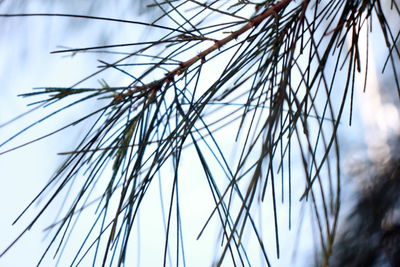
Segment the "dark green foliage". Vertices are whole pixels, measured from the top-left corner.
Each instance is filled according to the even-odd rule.
[[[400,204],[399,200],[400,184],[400,164],[399,159],[392,159],[390,162],[386,163],[384,167],[380,166],[372,165],[362,172],[363,176],[376,172],[373,177],[361,177],[364,186],[360,190],[357,202],[352,211],[343,223],[343,227],[334,248],[332,258],[329,266],[400,266]]]

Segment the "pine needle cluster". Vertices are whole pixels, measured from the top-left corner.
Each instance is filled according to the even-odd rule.
[[[191,252],[185,250],[185,222],[182,218],[188,206],[184,190],[195,190],[181,185],[194,177],[182,174],[185,166],[199,165],[210,193],[203,197],[211,200],[214,205],[200,230],[198,238],[203,238],[210,222],[217,222],[220,234],[211,239],[220,245],[210,263],[218,265],[253,266],[261,254],[263,264],[270,265],[272,255],[281,256],[279,228],[292,226],[292,204],[294,197],[310,205],[319,247],[322,252],[321,265],[328,266],[334,243],[340,207],[341,163],[338,133],[341,123],[351,122],[357,72],[368,69],[369,44],[359,44],[360,35],[380,31],[382,45],[387,47],[387,58],[383,70],[394,74],[396,87],[400,90],[399,74],[396,64],[400,58],[398,43],[400,34],[387,20],[388,16],[400,16],[397,1],[363,0],[278,0],[258,1],[236,0],[171,0],[161,1],[153,0],[146,7],[156,10],[157,18],[148,22],[126,19],[73,14],[0,14],[1,17],[29,16],[52,17],[137,25],[150,29],[157,29],[159,37],[138,42],[56,50],[52,53],[77,54],[92,52],[113,55],[100,60],[99,69],[71,86],[39,88],[22,96],[40,98],[32,104],[35,108],[53,106],[60,108],[1,143],[0,147],[32,127],[73,106],[85,105],[88,101],[99,101],[100,105],[88,114],[79,114],[75,121],[40,138],[0,152],[1,155],[76,125],[90,121],[84,136],[73,150],[64,153],[65,161],[43,189],[22,214],[40,200],[39,211],[28,226],[2,254],[6,253],[37,221],[52,203],[69,192],[63,212],[49,228],[53,235],[41,260],[53,251],[57,257],[63,257],[63,250],[76,226],[82,223],[81,214],[90,213],[92,227],[80,235],[85,237],[70,264],[74,266],[87,259],[94,265],[122,266],[131,252],[130,247],[136,242],[140,216],[153,212],[144,205],[153,187],[159,186],[164,230],[162,255],[156,255],[164,265],[193,265],[185,259]],[[120,74],[121,85],[111,85],[103,79],[98,87],[83,87],[84,83],[106,73]],[[267,240],[261,230],[267,219],[274,233],[274,241]],[[271,216],[264,218],[260,208],[266,201],[272,208]],[[246,240],[250,235],[257,245],[250,246]],[[288,224],[282,225],[281,218],[285,212]],[[368,87],[366,75],[361,83]],[[293,195],[301,187],[301,196]],[[257,247],[257,257],[250,252]],[[296,172],[300,169],[305,171],[299,176]],[[283,201],[286,211],[280,208]]]

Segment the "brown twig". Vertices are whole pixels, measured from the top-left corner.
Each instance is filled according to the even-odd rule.
[[[226,37],[220,40],[215,40],[213,45],[198,54],[190,59],[186,61],[180,63],[178,67],[171,71],[166,74],[164,78],[163,78],[141,86],[134,86],[132,89],[125,93],[119,94],[118,98],[128,96],[135,92],[144,90],[149,89],[154,89],[155,85],[160,88],[165,83],[169,81],[173,81],[175,77],[183,73],[187,69],[198,61],[203,60],[207,57],[206,56],[233,40],[236,39],[244,33],[263,22],[264,20],[272,15],[276,14],[287,6],[287,5],[294,0],[283,0],[271,6],[263,12],[248,21],[248,23],[241,28],[233,32]]]

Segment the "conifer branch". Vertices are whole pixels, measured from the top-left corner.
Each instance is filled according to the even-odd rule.
[[[55,254],[60,258],[64,257],[63,250],[70,236],[74,235],[81,213],[90,214],[93,222],[70,264],[77,264],[94,253],[93,265],[100,259],[103,265],[122,266],[127,256],[128,244],[133,244],[139,214],[147,214],[145,203],[155,183],[159,183],[163,237],[161,261],[167,266],[169,258],[178,265],[185,260],[183,231],[181,177],[183,158],[189,153],[191,169],[195,161],[203,175],[206,192],[199,201],[208,193],[212,203],[211,212],[202,215],[198,238],[203,238],[209,227],[218,227],[222,238],[214,240],[222,246],[215,253],[215,264],[252,265],[255,257],[247,252],[257,249],[265,264],[272,265],[267,243],[272,243],[277,257],[281,257],[280,233],[283,214],[279,201],[287,205],[288,226],[292,228],[292,199],[300,198],[302,204],[309,206],[322,263],[328,265],[333,252],[341,198],[341,158],[338,139],[338,130],[348,103],[351,118],[356,74],[365,68],[359,34],[376,16],[383,36],[382,41],[388,48],[387,64],[397,74],[396,63],[400,55],[396,44],[399,34],[393,33],[380,0],[333,0],[329,1],[291,0],[253,1],[241,0],[228,1],[154,0],[149,6],[160,11],[153,23],[86,15],[33,13],[0,14],[0,17],[60,17],[131,24],[160,30],[156,39],[95,45],[88,47],[81,45],[51,52],[55,54],[107,53],[107,59],[96,59],[101,65],[89,75],[68,87],[42,87],[21,96],[41,98],[33,103],[38,108],[52,105],[57,108],[0,143],[1,149],[15,138],[67,109],[94,101],[97,105],[85,114],[80,113],[65,125],[24,143],[0,152],[0,156],[87,121],[90,127],[84,127],[85,134],[73,149],[59,153],[66,159],[46,185],[17,218],[18,223],[41,200],[39,211],[22,232],[0,255],[4,255],[42,216],[50,205],[68,192],[65,207],[46,230],[55,233],[38,264],[55,248]],[[99,86],[84,88],[77,85],[107,71],[115,71],[119,75],[113,87],[101,77]],[[259,230],[265,222],[261,210],[267,206],[274,240],[270,240]],[[212,62],[218,65],[218,74],[210,80],[207,75]],[[216,15],[236,21],[213,22],[209,15]],[[252,236],[257,247],[247,244],[247,235]],[[296,175],[301,167],[304,171],[303,176]],[[0,124],[4,128],[11,123]]]
[[[178,76],[191,66],[200,60],[202,61],[206,61],[206,57],[214,51],[219,49],[225,45],[233,40],[238,38],[244,33],[251,29],[256,27],[266,19],[273,15],[276,15],[294,0],[283,0],[279,2],[274,4],[273,4],[268,8],[260,14],[249,20],[248,23],[241,28],[231,33],[226,37],[220,40],[215,40],[213,45],[201,52],[197,55],[183,62],[180,62],[178,67],[173,70],[169,72],[165,75],[166,77],[141,86],[134,86],[134,90],[131,90],[125,93],[116,96],[117,99],[121,99],[131,94],[135,91],[143,91],[149,89],[160,88],[165,83],[174,80],[175,76]],[[156,91],[152,91],[153,93]]]

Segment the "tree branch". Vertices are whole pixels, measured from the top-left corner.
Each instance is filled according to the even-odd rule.
[[[176,76],[181,74],[188,68],[200,60],[204,60],[206,56],[233,40],[236,39],[243,34],[254,27],[256,27],[266,19],[272,15],[276,14],[279,12],[292,2],[294,0],[283,0],[273,5],[260,14],[249,20],[248,23],[241,28],[233,32],[226,37],[220,40],[215,40],[213,45],[201,52],[197,55],[186,61],[180,63],[178,67],[171,71],[166,74],[165,77],[147,84],[140,86],[135,86],[130,90],[128,92],[119,94],[115,98],[118,100],[130,95],[135,92],[144,90],[149,89],[155,94],[155,89],[160,89],[163,84],[169,81],[173,81]]]

